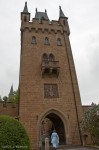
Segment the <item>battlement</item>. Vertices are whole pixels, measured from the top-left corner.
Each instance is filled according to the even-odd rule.
[[[53,34],[61,33],[59,34],[67,33],[69,36],[70,32],[68,29],[68,26],[66,26],[63,28],[61,24],[58,23],[58,21],[52,21],[54,20],[50,21],[52,22],[46,21],[39,22],[39,20],[34,19],[30,22],[31,21],[24,23],[23,22],[20,30],[23,31],[28,30],[30,32],[34,31],[35,32],[40,32],[45,33],[46,32],[50,34],[55,33]]]
[[[62,11],[60,7],[60,15],[58,20],[54,20],[50,21],[47,14],[47,13],[46,9],[45,12],[38,12],[36,8],[35,18],[34,16],[30,22],[30,13],[28,12],[27,3],[25,3],[25,6],[23,12],[21,12],[21,31],[23,31],[28,30],[29,32],[33,31],[35,32],[39,32],[46,33],[44,32],[51,33],[55,33],[55,34],[60,32],[60,34],[63,34],[64,32],[67,33],[68,36],[70,33],[67,19],[69,18],[65,17],[65,16]]]

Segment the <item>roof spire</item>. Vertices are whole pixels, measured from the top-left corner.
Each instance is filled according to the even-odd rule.
[[[37,9],[36,7],[36,11],[37,13]]]
[[[59,14],[59,19],[60,17],[65,18],[63,17],[67,18],[66,17],[63,12],[61,8],[61,6],[59,6],[60,11]]]
[[[45,8],[45,13],[47,13],[47,10]]]
[[[28,13],[28,11],[27,2],[25,2],[24,10],[23,11],[24,13]]]
[[[9,96],[13,95],[13,85],[12,83],[10,91]]]
[[[14,93],[13,92],[13,83],[10,90],[10,94]]]

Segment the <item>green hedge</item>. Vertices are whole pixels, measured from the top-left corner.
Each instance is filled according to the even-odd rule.
[[[30,144],[29,139],[25,130],[25,129],[19,121],[11,117],[2,115],[1,117],[0,115],[0,150],[13,150],[11,149],[18,150],[30,150]]]

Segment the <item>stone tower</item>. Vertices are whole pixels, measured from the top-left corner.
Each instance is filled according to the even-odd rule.
[[[81,145],[82,141],[80,127],[80,123],[82,116],[82,109],[79,91],[75,69],[72,54],[69,38],[70,32],[68,22],[68,18],[64,14],[60,6],[59,9],[59,20],[54,20],[50,21],[47,14],[47,11],[43,12],[40,12],[36,9],[35,17],[30,22],[30,13],[28,12],[27,3],[25,5],[23,12],[21,12],[21,45],[20,68],[20,92],[19,115],[19,119],[25,127],[30,138],[31,144],[31,149],[36,149],[44,143],[44,138],[49,136],[49,140],[53,129],[55,129],[59,135],[60,139],[60,144],[73,145]]]

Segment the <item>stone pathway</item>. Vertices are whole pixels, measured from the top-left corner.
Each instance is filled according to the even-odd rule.
[[[60,148],[57,150],[99,150],[99,148],[95,148],[87,147],[65,147],[67,148],[62,148],[64,149]]]

